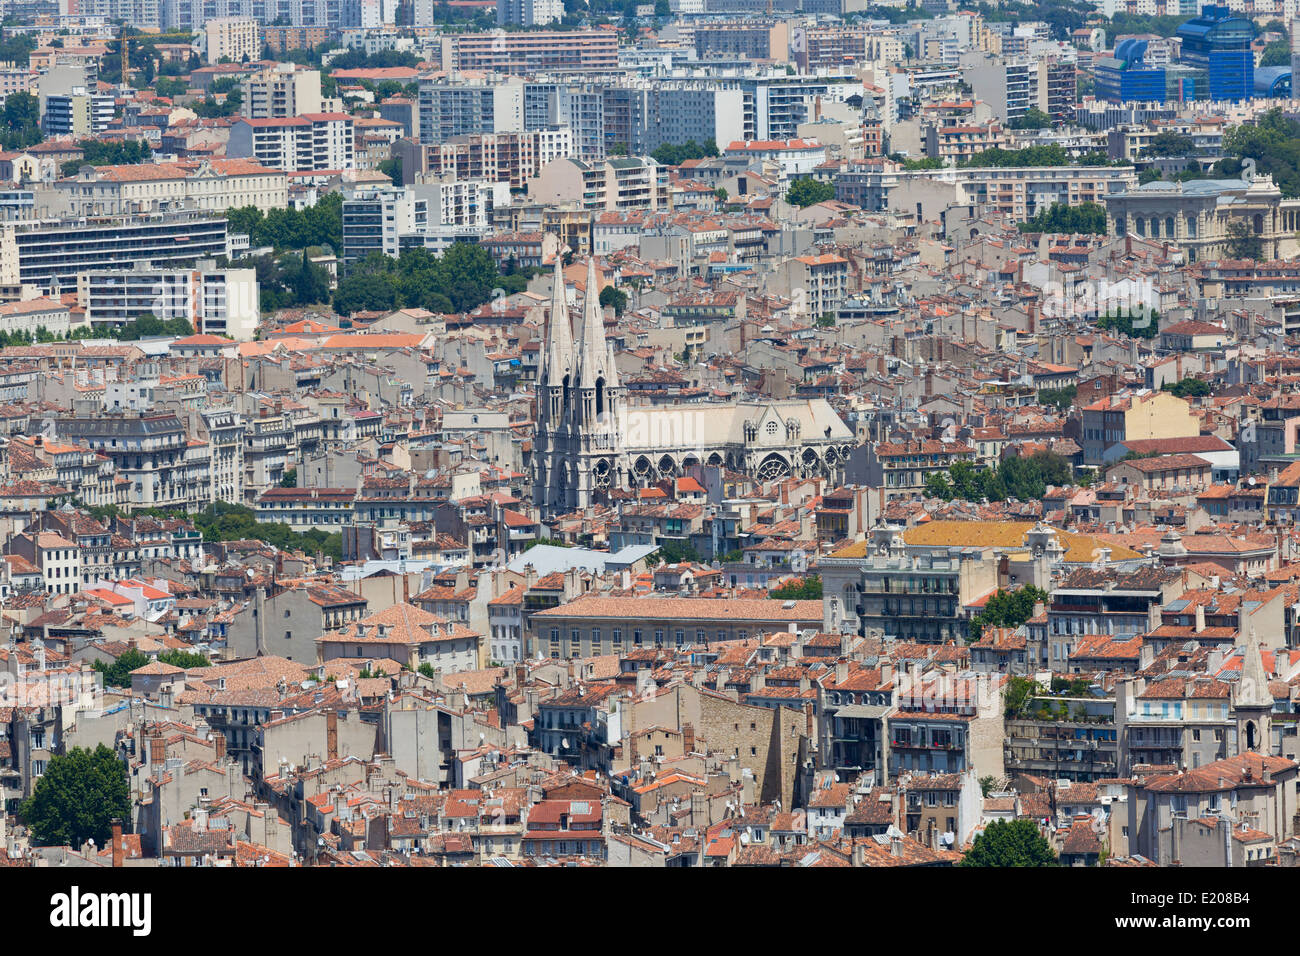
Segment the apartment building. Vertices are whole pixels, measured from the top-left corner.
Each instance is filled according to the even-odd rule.
[[[93,328],[116,328],[147,313],[163,320],[184,319],[201,334],[223,335],[239,341],[252,340],[260,321],[259,290],[255,269],[217,269],[211,262],[199,264],[199,269],[156,269],[146,262],[139,262],[131,269],[88,270],[77,274],[78,305],[85,310],[86,323]]]
[[[573,158],[556,160],[541,169],[529,185],[529,199],[546,204],[562,204],[575,203],[586,209],[616,211],[638,209],[654,211],[666,210],[671,207],[671,194],[667,167],[662,166],[650,157],[621,157],[607,160],[600,164],[590,165]]]
[[[353,117],[343,113],[316,113],[283,118],[253,119],[241,118],[232,125],[226,153],[232,158],[252,158],[262,166],[287,172],[304,171],[335,171],[355,169],[355,138]]]
[[[508,201],[508,186],[504,183],[489,183],[479,180],[448,179],[428,180],[418,185],[402,187],[380,186],[352,190],[345,194],[343,209],[343,255],[345,262],[356,262],[375,250],[396,257],[404,247],[422,246],[448,229],[485,233],[494,203]]]
[[[1200,419],[1191,409],[1190,403],[1165,391],[1142,391],[1111,395],[1081,408],[1082,440],[1084,463],[1096,465],[1107,461],[1107,453],[1114,445],[1135,440],[1197,437],[1200,433]]]
[[[175,414],[151,415],[140,413],[117,416],[60,418],[55,425],[59,434],[73,441],[83,443],[113,461],[117,474],[128,481],[125,504],[129,507],[179,507],[195,511],[210,503],[209,450],[189,447],[184,426]]]
[[[250,119],[283,119],[322,112],[321,73],[292,63],[284,63],[245,77],[241,84],[242,103],[241,115]]]
[[[980,549],[950,548],[941,553],[928,549],[908,547],[900,528],[884,526],[873,529],[871,539],[842,549],[819,561],[826,598],[824,627],[828,631],[882,636],[925,643],[943,643],[968,637],[965,605],[997,588],[997,559]]]
[[[245,63],[259,60],[261,53],[260,22],[250,17],[217,17],[204,22],[201,35],[204,40],[204,52],[207,62],[213,64],[225,61],[236,63]]]
[[[459,77],[422,77],[418,90],[418,115],[419,141],[426,145],[442,144],[462,136],[519,131],[524,130],[524,84],[517,81],[503,82],[496,79],[468,81]]]
[[[113,95],[90,92],[85,88],[75,88],[71,92],[42,94],[42,129],[48,138],[69,137],[76,139],[92,138],[103,134],[108,128],[113,119],[115,108],[115,99]]]
[[[590,73],[619,70],[617,31],[612,26],[570,31],[528,31],[484,34],[456,34],[441,38],[441,63],[444,70],[499,72],[519,75],[542,72],[561,72]]]
[[[828,314],[834,314],[848,295],[849,261],[833,252],[793,257],[782,262],[776,269],[782,288],[788,291],[792,299],[792,310],[804,317],[816,319]]]
[[[645,597],[632,600],[588,596],[532,614],[529,624],[529,656],[559,657],[586,657],[601,654],[619,654],[652,647],[685,647],[690,645],[756,638],[779,630],[819,628],[822,617],[821,601],[781,601],[759,599],[717,600],[706,598]]]
[[[561,20],[564,14],[564,6],[562,0],[498,0],[496,7],[497,24],[501,26],[516,26],[531,27],[542,26]]]
[[[77,273],[90,270],[118,268],[137,262],[194,263],[227,255],[227,219],[199,212],[171,212],[0,224],[0,284],[26,283],[48,291],[53,283],[75,289]]]
[[[401,159],[403,171],[409,171],[412,179],[422,176],[451,176],[457,179],[485,181],[491,183],[508,183],[511,188],[521,189],[547,164],[573,155],[572,134],[567,126],[529,131],[494,133],[460,136],[443,143],[424,145],[409,139],[398,140],[393,147],[393,154]]]

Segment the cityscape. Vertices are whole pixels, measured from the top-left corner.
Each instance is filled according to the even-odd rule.
[[[151,928],[147,898],[119,912],[88,889],[92,870],[343,867],[662,868],[1268,868],[1300,866],[1300,105],[1300,0],[653,0],[0,0],[0,867],[66,872],[50,925]],[[1194,902],[1182,885],[1150,883],[1114,904],[1200,928],[1164,908]],[[1203,912],[1204,928],[1250,926],[1222,892]]]

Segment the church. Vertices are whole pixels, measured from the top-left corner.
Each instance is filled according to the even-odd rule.
[[[573,329],[558,255],[545,341],[541,352],[537,382],[537,424],[532,461],[533,496],[545,520],[604,501],[610,489],[647,486],[662,479],[680,476],[690,465],[717,465],[767,481],[788,476],[823,476],[838,484],[854,435],[826,400],[768,400],[669,407],[629,405],[618,377],[612,345],[605,340],[603,311],[595,292],[598,282],[594,257],[589,263],[587,291],[579,327]]]

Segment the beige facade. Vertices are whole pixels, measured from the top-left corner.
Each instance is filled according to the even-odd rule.
[[[227,17],[207,21],[204,25],[207,62],[212,63],[226,61],[237,63],[251,62],[259,59],[261,50],[260,41],[260,27],[257,19],[249,18]]]

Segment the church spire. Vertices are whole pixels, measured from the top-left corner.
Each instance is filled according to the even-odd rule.
[[[1248,629],[1236,704],[1237,708],[1246,707],[1272,708],[1274,702],[1269,687],[1268,677],[1265,671],[1259,646],[1256,637],[1253,624]]]
[[[560,386],[565,376],[573,371],[573,338],[563,274],[563,248],[556,250],[555,267],[545,361],[545,383]]]
[[[597,272],[595,254],[589,258],[581,337],[578,350],[579,388],[595,389],[597,378],[604,372],[607,349],[605,338],[603,310],[599,301],[599,280]]]

